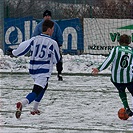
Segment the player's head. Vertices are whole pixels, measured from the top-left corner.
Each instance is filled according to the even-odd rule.
[[[126,46],[130,44],[131,42],[131,37],[125,34],[124,34],[120,36],[119,41],[120,45]]]
[[[42,29],[43,33],[47,34],[48,35],[52,36],[54,29],[54,22],[50,20],[46,20],[43,22]]]
[[[50,20],[52,15],[51,12],[52,11],[46,10],[45,10],[43,14],[44,21],[45,20]]]

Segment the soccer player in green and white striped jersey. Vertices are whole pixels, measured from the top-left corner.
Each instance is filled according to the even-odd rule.
[[[132,48],[128,45],[131,43],[131,39],[128,35],[124,34],[120,36],[119,43],[121,45],[114,47],[109,55],[101,65],[97,68],[92,68],[92,74],[94,74],[94,75],[101,71],[105,69],[112,63],[111,76],[111,81],[118,90],[120,98],[121,99],[125,109],[126,109],[126,113],[130,116],[132,116],[133,114],[133,113],[130,109],[128,104],[127,97],[127,96],[125,91],[126,87],[133,97],[133,82],[132,71],[132,67],[133,53]]]

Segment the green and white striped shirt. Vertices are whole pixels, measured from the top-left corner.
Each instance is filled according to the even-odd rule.
[[[111,79],[113,82],[120,83],[127,83],[132,82],[132,61],[133,55],[132,57],[133,51],[132,53],[132,48],[128,46],[115,46],[112,50],[108,57],[106,59],[98,68],[99,71],[101,71],[105,69],[112,63],[111,75]]]

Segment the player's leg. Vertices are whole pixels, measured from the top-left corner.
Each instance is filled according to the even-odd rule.
[[[133,97],[133,81],[129,83],[127,83],[127,88],[128,90],[131,94]]]
[[[57,76],[59,81],[62,81],[63,79],[62,74],[63,66],[62,68],[63,63],[62,62],[58,62],[56,65],[57,70],[58,74]]]
[[[31,110],[31,114],[34,114],[32,115],[36,114],[40,114],[40,111],[38,109],[39,104],[48,86],[48,79],[50,78],[46,77],[40,77],[42,78],[38,78],[37,77],[36,82],[41,85],[43,89],[42,90],[36,98],[34,102],[33,109]]]
[[[31,103],[31,102],[35,100],[35,99],[40,93],[43,89],[41,86],[34,84],[34,86],[32,92],[27,95],[25,99],[24,99],[20,102],[18,102],[16,106],[17,110],[15,116],[16,114],[16,118],[20,118],[22,110],[22,107],[26,106],[26,105]]]
[[[37,97],[34,102],[33,109],[31,111],[32,116],[33,115],[37,114],[40,115],[40,111],[38,109],[39,104],[44,95],[45,92],[48,86],[48,82],[45,87]]]
[[[33,89],[31,93],[29,93],[26,97],[27,100],[28,98],[29,104],[32,102],[33,102],[43,89],[41,86],[35,84]]]
[[[127,88],[130,93],[131,93],[132,97],[132,103],[133,101],[133,80],[131,83],[127,83]],[[133,106],[133,105],[132,104],[132,106]],[[132,114],[133,116],[133,113]]]
[[[127,99],[127,95],[125,91],[126,87],[126,84],[120,83],[114,83],[113,81],[113,83],[117,89],[119,93],[119,96],[123,104],[125,109],[126,109],[126,113],[130,116],[132,116],[132,112],[129,107],[129,105]]]
[[[59,62],[56,64],[56,68],[58,73],[57,76],[59,81],[62,81],[63,79],[62,75],[63,65],[62,52],[61,46],[60,48],[60,54],[61,58]]]

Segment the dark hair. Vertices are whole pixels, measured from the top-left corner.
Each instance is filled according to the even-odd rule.
[[[119,41],[120,45],[129,45],[131,42],[131,37],[125,34],[124,34],[120,36]]]
[[[42,31],[45,32],[46,32],[49,27],[51,30],[54,25],[54,22],[50,20],[45,20],[43,23],[42,27]]]
[[[51,11],[47,10],[45,10],[43,14],[43,17],[48,16],[52,16],[51,13]]]

